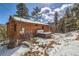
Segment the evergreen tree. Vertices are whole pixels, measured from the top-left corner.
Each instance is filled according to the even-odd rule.
[[[65,29],[64,29],[66,33],[66,29],[67,31],[77,30],[78,28],[77,24],[77,20],[79,20],[79,15],[78,17],[79,13],[79,4],[74,4],[72,8],[71,9],[68,7],[65,12],[65,15],[63,16],[67,16],[62,20],[64,20],[66,21],[62,23],[64,23],[64,27]]]
[[[16,16],[22,17],[25,18],[23,17],[28,17],[29,15],[28,11],[29,11],[25,4],[23,3],[19,3],[19,5],[18,3],[16,7],[17,9],[15,17]]]
[[[72,19],[73,17],[72,22],[72,26],[70,26],[74,28],[74,30],[78,29],[77,22],[78,19],[79,21],[79,15],[78,17],[79,13],[79,4],[74,4],[72,10],[71,8],[72,14]]]
[[[63,21],[64,27],[63,25],[64,31],[65,32],[70,31],[68,29],[69,25],[68,27],[70,19],[71,14],[70,16],[70,8],[68,6],[65,11],[65,20]]]
[[[32,13],[32,16],[35,16],[36,14],[34,10]]]
[[[71,8],[67,7],[65,12],[65,16],[68,18],[70,17],[70,9]]]
[[[55,12],[54,18],[55,24],[56,25],[57,25],[58,19],[58,12]]]
[[[56,28],[56,33],[57,31],[57,29],[58,25],[57,27],[58,21],[58,12],[55,12],[54,16],[54,20]]]
[[[38,19],[38,16],[41,9],[39,7],[35,7],[33,10],[33,12],[31,13],[33,17],[36,17],[34,18]]]

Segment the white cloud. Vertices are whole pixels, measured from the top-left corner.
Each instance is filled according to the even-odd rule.
[[[58,8],[57,8],[53,10],[55,11],[53,12],[58,11],[58,12],[62,9]]]
[[[55,11],[60,12],[58,11],[65,10],[63,9],[71,6],[74,4],[64,4],[59,8],[57,8],[52,11],[53,10],[49,7],[47,7],[41,8],[41,12],[39,13],[42,13],[47,10],[49,10],[49,13],[54,13]]]
[[[73,5],[74,4],[65,4],[63,5],[62,5],[61,9],[60,7],[61,10],[67,7],[69,7]]]
[[[46,11],[46,10],[50,10],[48,11],[51,12],[51,9],[48,7],[43,7],[45,8],[41,8],[41,12],[39,13],[42,13]]]
[[[59,15],[59,18],[62,18],[62,14],[63,16],[65,12],[65,8],[72,6],[74,4],[64,4],[59,8],[57,8],[52,11],[53,10],[49,7],[47,7],[41,8],[41,12],[40,13],[42,14],[42,18],[43,17],[47,20],[48,18],[48,21],[54,21],[53,18],[54,20],[54,15],[55,11],[57,11]],[[50,11],[47,13],[45,13],[46,10]],[[49,15],[51,16],[48,16]]]

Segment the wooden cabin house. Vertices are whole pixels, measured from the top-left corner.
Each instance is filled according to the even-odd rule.
[[[48,24],[46,24],[36,21],[31,20],[18,17],[12,16],[9,17],[9,22],[7,24],[7,32],[9,37],[16,37],[17,38],[18,37],[20,33],[24,33],[26,31],[30,32],[34,35],[36,35],[37,30],[44,30],[44,32],[49,32],[50,30],[50,26],[49,28]]]

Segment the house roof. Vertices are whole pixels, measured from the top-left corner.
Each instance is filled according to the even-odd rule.
[[[47,25],[49,25],[41,22],[40,22],[28,19],[20,18],[22,17],[17,17],[13,16],[14,20],[24,22],[33,23],[38,24]]]

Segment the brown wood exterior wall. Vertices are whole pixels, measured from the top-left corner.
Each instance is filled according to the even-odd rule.
[[[11,17],[10,16],[9,21],[7,25],[7,28],[8,36],[12,37],[11,36],[13,37],[16,36],[16,38],[18,34],[19,36],[20,29],[21,31],[23,27],[25,30],[25,31],[29,31],[30,32],[34,35],[35,35],[37,30],[41,29],[45,31],[45,32],[49,32],[50,30],[49,26],[47,25],[38,24],[30,23],[22,22],[16,21]],[[16,23],[16,31],[14,31],[14,26]]]

